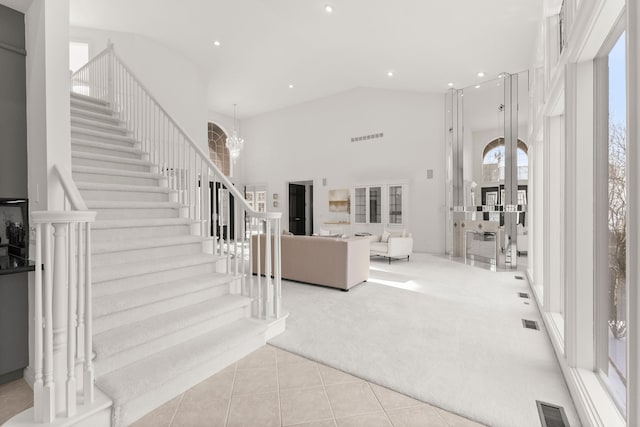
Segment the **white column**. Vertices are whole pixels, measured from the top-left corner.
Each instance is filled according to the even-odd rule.
[[[28,194],[30,211],[62,208],[63,201],[61,188],[48,178],[54,163],[70,166],[71,160],[70,152],[69,67],[68,54],[69,0],[62,0],[53,2],[44,0],[32,0],[25,14],[25,36],[27,55],[26,62],[27,128],[28,172]],[[32,375],[35,361],[34,330],[35,326],[33,320],[35,276],[29,273],[30,334],[29,343],[29,366],[24,374],[28,379]]]

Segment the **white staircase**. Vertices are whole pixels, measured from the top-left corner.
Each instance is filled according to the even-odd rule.
[[[113,400],[112,425],[126,425],[265,343],[268,326],[266,322],[251,318],[251,298],[239,295],[241,276],[227,273],[227,257],[215,253],[213,237],[203,237],[199,231],[202,223],[188,218],[188,207],[179,203],[177,191],[168,188],[164,177],[106,101],[71,93],[72,176],[89,210],[97,212],[96,222],[92,224],[93,342],[96,385]]]

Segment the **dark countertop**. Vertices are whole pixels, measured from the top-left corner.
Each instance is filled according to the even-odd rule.
[[[22,259],[22,258],[11,255],[6,256],[0,256],[0,275],[12,274],[31,271],[35,271],[35,263],[32,261]]]

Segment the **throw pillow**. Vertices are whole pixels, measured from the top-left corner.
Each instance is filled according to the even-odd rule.
[[[384,231],[381,238],[381,242],[388,243],[389,238],[391,235],[392,234],[387,231]]]

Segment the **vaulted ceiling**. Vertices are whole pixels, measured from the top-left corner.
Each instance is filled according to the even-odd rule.
[[[366,87],[444,93],[452,81],[456,87],[465,87],[495,76],[502,71],[517,72],[528,68],[532,60],[538,24],[542,16],[542,0],[189,0],[173,1],[141,0],[71,0],[71,25],[142,34],[179,51],[199,66],[209,85],[209,108],[230,115],[234,102],[241,106],[239,111],[244,118],[358,87]],[[333,13],[326,13],[325,5],[333,6]],[[482,70],[486,77],[476,76]]]

